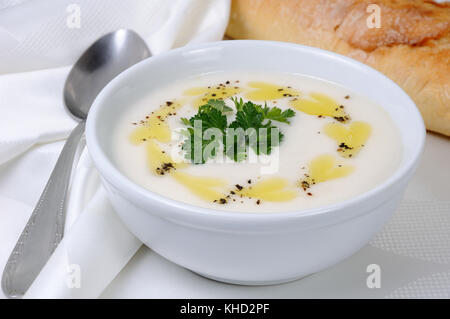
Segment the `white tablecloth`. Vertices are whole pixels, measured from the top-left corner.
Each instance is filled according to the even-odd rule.
[[[297,281],[282,285],[259,287],[239,286],[219,283],[199,276],[166,260],[146,247],[142,247],[118,276],[102,294],[101,298],[386,298],[450,298],[450,138],[428,133],[424,155],[419,168],[408,188],[401,206],[384,228],[370,243],[353,256],[335,266]],[[369,289],[366,283],[368,275],[367,266],[373,264],[380,265],[381,287]]]
[[[67,231],[65,238],[28,293],[28,297],[111,297],[115,298],[144,297],[252,298],[263,297],[285,298],[308,297],[450,297],[450,139],[428,133],[425,152],[420,168],[408,188],[402,205],[388,224],[367,246],[347,260],[329,269],[292,283],[265,287],[248,287],[223,284],[200,277],[167,261],[142,245],[118,220],[107,201],[87,152],[82,153],[71,188],[68,209]],[[0,0],[0,73],[15,73],[0,76],[0,230],[0,269],[2,269],[45,184],[61,148],[63,140],[75,123],[64,111],[61,97],[62,87],[70,65],[86,46],[101,34],[122,26],[132,27],[144,36],[155,54],[186,43],[212,40],[222,36],[227,20],[229,0],[175,0],[179,5],[173,7],[163,0],[131,0],[126,2],[111,0],[80,0],[83,27],[72,42],[74,30],[54,31],[60,24],[65,25],[66,7],[72,1],[60,0]],[[68,289],[66,279],[69,265],[82,264],[83,287]],[[368,289],[367,284],[367,265],[379,264],[381,272],[381,288]],[[69,54],[60,54],[63,47],[66,51],[69,42]],[[188,28],[196,21],[197,29]],[[166,6],[155,6],[164,2]]]

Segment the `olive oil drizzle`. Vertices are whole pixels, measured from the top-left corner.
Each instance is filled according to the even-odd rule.
[[[238,86],[234,85],[227,81],[224,85],[224,82],[214,86],[202,87],[195,87],[184,91],[182,95],[189,96],[193,96],[197,98],[193,101],[193,105],[197,108],[212,99],[218,99],[223,100],[234,96],[242,92],[242,88]]]
[[[167,118],[172,115],[175,115],[178,110],[183,106],[183,102],[173,102],[169,101],[158,110],[149,115],[143,120],[139,123],[134,123],[139,126],[133,131],[130,137],[131,142],[135,145],[147,140],[151,139],[155,139],[161,142],[166,143],[171,140],[171,131],[169,126],[166,122]]]
[[[275,202],[281,202],[288,201],[292,200],[298,196],[297,190],[289,184],[288,180],[280,177],[273,177],[258,182],[251,186],[244,186],[241,190],[237,190],[238,194],[250,198],[254,198],[259,200]]]
[[[315,157],[309,164],[309,169],[308,173],[305,173],[305,177],[299,182],[299,186],[305,191],[309,190],[313,185],[335,179],[344,177],[350,175],[354,170],[354,166],[346,164],[342,164],[337,161],[335,156],[326,154]]]
[[[171,139],[171,131],[166,119],[183,107],[185,103],[181,101],[170,101],[138,123],[132,123],[137,126],[130,135],[131,143],[137,145],[145,142],[148,166],[157,175],[169,175],[195,195],[205,200],[223,204],[231,200],[235,201],[235,197],[255,199],[258,206],[261,201],[281,202],[292,200],[299,196],[297,185],[311,196],[310,189],[313,185],[331,180],[348,176],[355,170],[355,166],[339,162],[335,156],[330,154],[324,154],[312,159],[308,166],[308,172],[295,185],[291,185],[287,179],[279,177],[266,178],[251,185],[240,186],[227,193],[226,188],[230,189],[226,180],[220,178],[196,176],[180,171],[190,164],[175,161],[161,149],[158,143],[169,143]],[[357,121],[348,124],[351,120],[343,105],[339,105],[333,98],[321,93],[312,93],[307,97],[300,97],[300,91],[288,86],[281,86],[264,82],[247,82],[248,91],[227,81],[216,86],[200,87],[195,87],[182,92],[186,96],[194,96],[193,104],[196,108],[211,99],[225,99],[243,92],[246,98],[253,101],[267,101],[294,97],[288,102],[291,107],[306,114],[322,117],[330,117],[338,122],[325,124],[323,128],[324,133],[338,143],[337,151],[340,156],[347,159],[356,156],[369,138],[371,133],[371,128],[368,123]]]
[[[315,115],[319,117],[330,117],[340,122],[347,122],[350,120],[350,116],[344,111],[344,106],[339,104],[333,99],[325,94],[319,93],[311,93],[308,98],[294,99],[290,101],[290,106],[298,110],[310,115]]]
[[[338,143],[338,148],[337,150],[342,157],[351,158],[358,154],[362,147],[363,147],[370,136],[371,132],[371,128],[369,124],[361,121],[356,121],[358,122],[353,122],[348,125],[344,125],[339,123],[330,123],[325,125],[323,129],[326,135],[334,140]]]
[[[299,91],[287,86],[281,86],[269,83],[257,81],[253,81],[255,82],[250,82],[246,85],[252,90],[245,94],[245,98],[249,100],[256,101],[264,101],[277,100],[283,98],[293,97],[297,97],[301,94]]]

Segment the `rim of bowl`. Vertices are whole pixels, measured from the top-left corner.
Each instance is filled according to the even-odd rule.
[[[397,84],[380,72],[361,62],[333,52],[293,43],[259,40],[232,40],[228,41],[220,41],[189,45],[166,52],[139,62],[117,76],[105,86],[96,98],[89,112],[86,127],[86,144],[97,169],[103,178],[125,194],[138,197],[140,202],[156,201],[160,204],[172,207],[172,217],[167,212],[163,212],[165,217],[190,218],[188,222],[193,222],[192,217],[208,218],[212,219],[223,218],[228,220],[269,222],[286,218],[301,218],[316,217],[342,210],[344,208],[351,207],[365,201],[392,186],[413,169],[417,163],[423,150],[425,141],[425,126],[421,115],[414,102]],[[153,64],[168,57],[199,49],[212,49],[218,46],[244,46],[247,45],[255,45],[272,46],[316,54],[355,65],[367,72],[375,73],[390,83],[392,87],[410,101],[407,106],[417,122],[413,124],[420,129],[417,146],[413,152],[413,156],[403,160],[391,176],[367,191],[351,198],[330,204],[313,208],[278,212],[248,212],[230,211],[206,208],[175,200],[151,191],[137,184],[130,179],[117,168],[104,152],[97,138],[95,126],[97,122],[97,116],[105,99],[115,90],[117,85],[125,80],[135,70],[147,64]],[[366,212],[363,211],[353,215],[357,216]],[[343,218],[348,218],[348,214],[344,214]]]

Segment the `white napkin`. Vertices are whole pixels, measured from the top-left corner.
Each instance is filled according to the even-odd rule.
[[[4,268],[7,259],[45,185],[65,139],[76,123],[65,111],[62,99],[63,84],[71,65],[92,42],[103,34],[121,28],[130,28],[139,33],[146,41],[153,54],[157,54],[173,48],[196,42],[220,40],[223,36],[228,20],[230,0],[76,0],[42,0],[38,2],[26,0],[0,0],[0,75],[0,106],[0,208],[0,269]],[[71,187],[65,237],[26,295],[29,298],[93,298],[98,296],[134,254],[141,244],[120,222],[109,205],[87,152],[83,151]]]
[[[418,171],[409,186],[401,207],[382,231],[365,247],[352,257],[333,267],[290,284],[262,287],[248,287],[224,284],[203,278],[166,260],[144,246],[123,227],[110,208],[99,185],[98,176],[86,151],[82,154],[71,186],[65,238],[28,293],[29,298],[47,297],[68,298],[86,297],[135,298],[322,298],[422,297],[450,298],[450,166],[450,139],[428,133],[424,157]],[[186,1],[193,6],[177,6],[178,0],[167,1],[163,0],[126,1],[127,7],[116,0],[65,1],[61,0],[0,0],[0,72],[14,72],[59,67],[38,71],[0,76],[0,187],[0,272],[3,267],[45,184],[61,148],[64,139],[75,123],[64,111],[61,96],[63,81],[70,67],[60,67],[71,64],[86,46],[101,34],[119,27],[133,27],[144,37],[155,53],[190,42],[219,39],[225,27],[229,8],[229,0]],[[81,5],[81,29],[65,29],[66,5],[75,2]],[[381,266],[381,289],[371,289],[366,286],[367,268],[371,263]],[[187,8],[193,8],[192,25],[186,14],[181,14],[182,22],[176,16]],[[77,286],[77,265],[80,265],[80,287]],[[161,10],[153,16],[152,6]]]

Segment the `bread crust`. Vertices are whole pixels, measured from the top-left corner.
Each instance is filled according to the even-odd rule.
[[[413,0],[232,0],[232,8],[227,33],[230,38],[241,39],[261,39],[293,42],[321,48],[343,54],[363,62],[384,73],[402,87],[413,99],[422,113],[427,129],[450,136],[450,4],[438,4],[431,1]],[[381,28],[368,28],[367,21],[371,13],[366,10],[371,3],[379,6],[381,17]]]

